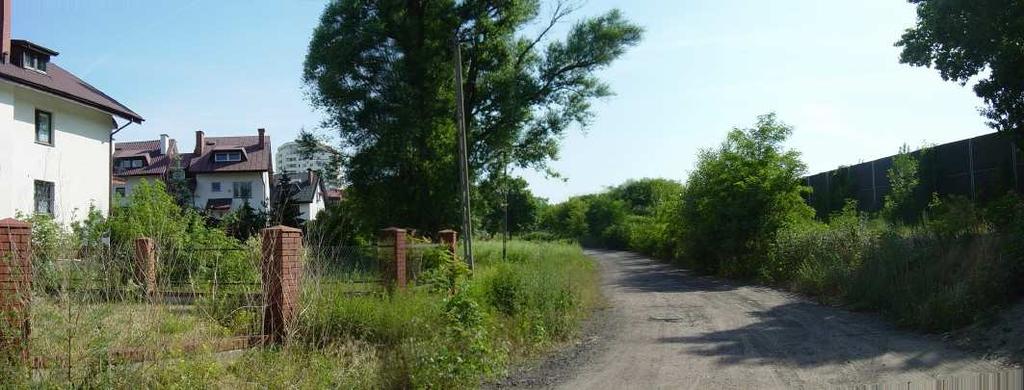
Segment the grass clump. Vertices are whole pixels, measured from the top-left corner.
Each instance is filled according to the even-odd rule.
[[[501,375],[509,364],[532,356],[572,337],[581,319],[597,301],[596,270],[576,244],[513,241],[509,243],[507,261],[501,261],[501,244],[497,242],[480,242],[475,245],[477,268],[471,275],[462,263],[450,258],[430,261],[435,267],[424,272],[419,283],[404,291],[353,296],[347,283],[322,282],[308,285],[303,298],[305,308],[299,322],[298,337],[309,350],[324,350],[355,342],[370,346],[379,360],[388,362],[380,366],[372,382],[388,387],[427,387],[458,388],[475,387],[482,381]]]

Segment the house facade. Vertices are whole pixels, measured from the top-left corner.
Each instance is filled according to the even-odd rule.
[[[115,199],[123,199],[131,194],[140,181],[145,180],[149,181],[166,180],[175,157],[179,157],[176,141],[169,138],[166,134],[162,134],[159,140],[131,142],[119,142],[114,144],[113,165],[113,174],[116,179],[112,184]]]
[[[299,218],[302,222],[315,220],[318,214],[326,208],[327,196],[327,190],[324,180],[311,169],[303,173],[283,173],[274,175],[274,189],[272,199],[273,204],[279,204],[278,197],[286,192],[282,185],[285,177],[289,187],[287,191],[292,194],[289,203],[298,206]]]
[[[206,137],[203,131],[196,131],[196,145],[192,154],[183,157],[183,161],[187,160],[187,173],[193,180],[193,199],[195,207],[207,211],[209,215],[219,218],[231,211],[239,208],[247,203],[253,208],[260,211],[268,211],[272,184],[271,177],[273,171],[270,140],[261,127],[256,136],[218,137]]]
[[[17,213],[47,213],[65,224],[84,217],[91,206],[107,214],[111,197],[110,174],[111,139],[120,127],[118,123],[141,123],[143,118],[115,100],[52,62],[57,52],[27,41],[10,39],[11,0],[2,0],[0,23],[0,181],[6,188],[0,192],[0,218],[13,216]]]

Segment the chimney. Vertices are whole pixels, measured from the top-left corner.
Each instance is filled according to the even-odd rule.
[[[312,184],[313,182],[314,173],[312,169],[311,168],[307,168],[307,181]]]
[[[11,0],[0,0],[3,4],[0,8],[0,61],[5,63],[10,61],[11,51],[11,13],[12,11]]]
[[[161,134],[160,137],[160,155],[167,155],[169,148],[169,136],[166,134]]]
[[[194,150],[195,157],[199,157],[203,154],[205,145],[205,133],[201,130],[197,130],[196,133],[195,149]]]
[[[258,129],[259,143],[259,148],[262,149],[264,148],[266,144],[265,137],[265,128],[260,128]]]

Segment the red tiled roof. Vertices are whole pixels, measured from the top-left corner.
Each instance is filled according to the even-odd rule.
[[[270,137],[265,135],[265,146],[261,149],[258,136],[237,136],[235,137],[206,137],[202,155],[187,154],[188,166],[189,173],[236,172],[244,172],[271,171],[271,150]],[[235,150],[243,149],[245,157],[241,162],[215,162],[213,158],[214,153],[218,151]],[[187,159],[183,154],[183,162]]]
[[[31,69],[26,69],[8,62],[0,63],[0,78],[39,90],[54,94],[135,122],[140,123],[144,120],[141,116],[104,93],[52,62],[47,64],[45,74]]]
[[[121,142],[115,143],[114,152],[114,175],[119,176],[129,176],[162,175],[166,173],[170,166],[171,160],[171,155],[175,153],[176,149],[175,141],[171,139],[168,154],[160,154],[160,140],[154,140],[152,141]],[[121,158],[129,158],[131,157],[142,157],[149,161],[147,165],[140,168],[129,169],[117,168],[117,160]]]

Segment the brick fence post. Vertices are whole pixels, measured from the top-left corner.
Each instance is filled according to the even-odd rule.
[[[385,250],[384,262],[386,260],[385,279],[388,282],[393,282],[398,289],[403,289],[407,286],[406,271],[406,230],[393,227],[391,228],[383,229],[380,234],[380,241],[379,246]]]
[[[135,275],[140,284],[144,286],[145,297],[152,297],[156,291],[156,255],[155,240],[143,237],[134,240],[136,267]]]
[[[8,218],[0,221],[0,355],[19,356],[26,365],[29,359],[29,350],[28,345],[30,333],[29,310],[31,295],[32,270],[31,263],[31,224]]]
[[[275,226],[262,230],[262,280],[265,306],[264,310],[263,331],[271,343],[285,343],[298,311],[302,271],[301,255],[302,241],[301,230],[285,226]]]
[[[442,244],[447,245],[447,250],[452,259],[457,259],[457,233],[455,230],[447,229],[438,232],[439,238]]]

